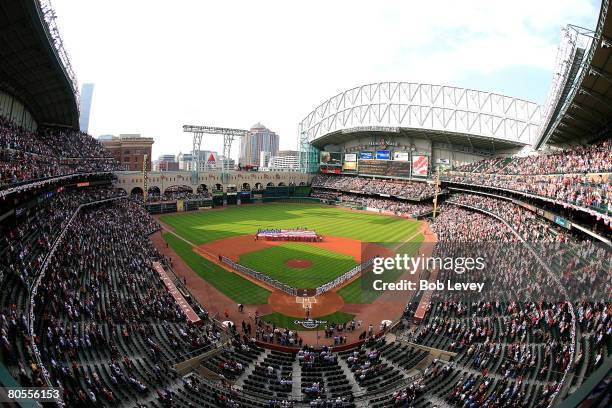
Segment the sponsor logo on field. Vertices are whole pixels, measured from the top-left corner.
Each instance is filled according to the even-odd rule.
[[[329,322],[325,320],[307,319],[305,320],[294,320],[294,324],[303,326],[306,329],[312,329],[316,328],[320,325],[324,325],[328,323]]]

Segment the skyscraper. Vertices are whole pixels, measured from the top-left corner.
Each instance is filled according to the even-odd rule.
[[[241,142],[239,163],[243,166],[259,166],[260,162],[260,155],[262,151],[269,152],[271,156],[277,155],[279,150],[279,136],[260,123],[257,123],[252,127],[247,135],[242,137]]]
[[[94,83],[84,83],[82,86],[80,96],[80,117],[79,122],[80,130],[85,133],[88,133],[89,122],[90,116],[90,112],[92,100],[94,87]]]

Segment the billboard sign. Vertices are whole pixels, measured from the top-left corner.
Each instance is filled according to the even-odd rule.
[[[357,162],[355,161],[345,161],[342,167],[343,171],[356,171],[357,169]]]
[[[357,154],[355,153],[348,153],[344,155],[344,162],[356,162],[357,160]]]
[[[379,160],[390,160],[390,151],[388,150],[377,150],[376,153],[376,159]]]
[[[393,159],[393,160],[398,161],[409,161],[409,152],[394,152]]]
[[[410,162],[405,162],[389,160],[365,160],[363,161],[359,161],[359,169],[358,167],[359,174],[400,177],[410,177]]]
[[[416,155],[412,157],[412,176],[427,176],[428,172],[428,165],[429,157],[424,155]]]
[[[374,159],[374,155],[373,152],[369,151],[362,151],[361,153],[360,151],[359,158],[361,160],[372,160]]]
[[[341,153],[337,152],[330,152],[322,151],[320,154],[320,163],[326,165],[336,165],[340,166],[342,157]]]

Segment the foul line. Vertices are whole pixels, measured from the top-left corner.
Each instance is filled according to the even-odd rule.
[[[167,228],[165,225],[161,224],[162,228],[162,229],[178,238],[187,243],[193,247],[197,246],[196,245],[180,235],[173,231]]]

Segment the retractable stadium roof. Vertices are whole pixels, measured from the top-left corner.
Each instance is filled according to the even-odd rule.
[[[546,144],[561,145],[588,143],[612,134],[612,24],[609,14],[609,0],[603,0],[597,25],[594,31],[570,25],[564,31],[564,36],[559,50],[557,69],[545,109],[540,134],[534,147],[539,149]]]

